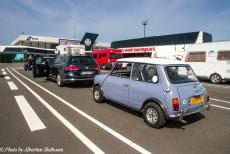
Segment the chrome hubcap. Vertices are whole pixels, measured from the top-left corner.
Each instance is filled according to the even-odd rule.
[[[213,83],[218,83],[220,79],[218,75],[213,75],[212,80]]]
[[[95,90],[94,95],[94,96],[97,101],[100,97],[100,94],[98,90]]]
[[[148,108],[146,114],[147,120],[151,123],[155,124],[156,123],[158,119],[158,115],[157,111],[153,108]]]
[[[61,85],[61,78],[58,74],[57,81],[58,85]]]

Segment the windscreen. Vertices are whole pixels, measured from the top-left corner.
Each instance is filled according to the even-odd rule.
[[[83,57],[72,57],[70,60],[70,64],[73,65],[95,65],[96,63],[92,57],[87,57],[81,56]]]
[[[174,84],[185,83],[190,82],[194,82],[198,81],[198,80],[190,66],[167,66],[166,68],[165,66],[165,71],[167,75],[170,82]]]

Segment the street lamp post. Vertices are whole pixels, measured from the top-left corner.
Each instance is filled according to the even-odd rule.
[[[148,21],[147,20],[143,20],[142,23],[142,24],[144,27],[144,38],[145,36],[145,28],[147,25]]]

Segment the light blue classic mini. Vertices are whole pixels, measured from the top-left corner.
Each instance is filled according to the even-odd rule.
[[[118,60],[109,74],[97,75],[94,80],[93,95],[95,102],[101,103],[106,99],[123,105],[133,109],[141,111],[143,114],[144,119],[147,124],[152,127],[159,128],[163,126],[166,122],[166,120],[176,118],[182,118],[185,116],[197,113],[210,107],[209,99],[204,88],[198,80],[195,75],[189,64],[178,61],[154,58],[125,58]]]

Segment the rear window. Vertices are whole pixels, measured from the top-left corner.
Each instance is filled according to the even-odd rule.
[[[81,56],[83,57],[71,57],[70,62],[71,65],[89,65],[96,64],[96,63],[92,57],[85,57]]]
[[[165,66],[165,71],[170,82],[174,84],[185,83],[190,82],[194,82],[198,81],[198,80],[190,66],[167,66],[166,68]]]

